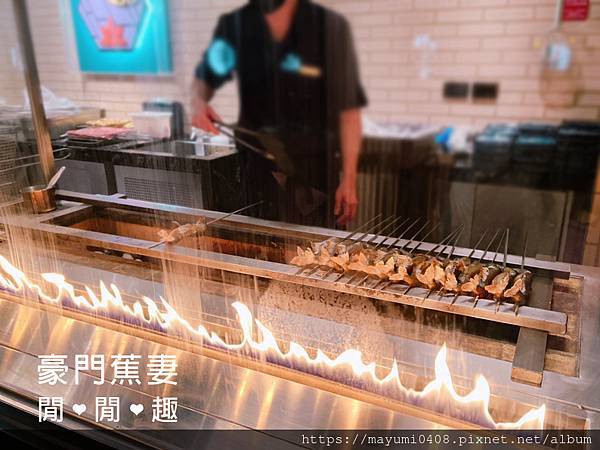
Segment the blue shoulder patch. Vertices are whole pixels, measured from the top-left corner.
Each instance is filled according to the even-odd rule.
[[[216,74],[220,76],[227,76],[236,67],[236,54],[234,49],[226,40],[219,38],[213,40],[207,52],[207,62],[210,69]]]

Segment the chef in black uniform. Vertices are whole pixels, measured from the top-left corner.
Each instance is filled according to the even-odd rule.
[[[355,218],[358,205],[356,190],[357,167],[362,135],[360,110],[367,102],[359,77],[358,65],[349,24],[344,17],[308,0],[250,0],[246,5],[220,17],[211,42],[196,70],[193,91],[193,125],[210,132],[218,133],[214,120],[222,120],[209,104],[215,90],[235,76],[238,84],[240,104],[238,126],[267,133],[283,144],[283,151],[268,148],[264,141],[249,135],[238,133],[238,137],[254,146],[266,149],[268,158],[237,142],[241,163],[242,203],[249,204],[258,200],[264,200],[257,213],[258,217],[309,225],[332,226],[335,214],[340,225]]]

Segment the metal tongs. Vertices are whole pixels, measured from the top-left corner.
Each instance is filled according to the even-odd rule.
[[[227,124],[218,120],[212,120],[220,132],[242,145],[268,160],[273,161],[284,174],[292,177],[295,173],[295,167],[288,155],[282,142],[270,133],[256,131],[245,128],[235,124]],[[251,136],[257,139],[264,149],[262,149],[248,142],[244,139],[239,137],[240,134]]]

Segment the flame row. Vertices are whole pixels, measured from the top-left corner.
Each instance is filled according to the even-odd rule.
[[[208,331],[203,325],[193,326],[184,318],[161,296],[158,303],[144,296],[131,306],[125,303],[118,288],[113,283],[108,287],[101,281],[99,285],[99,296],[91,289],[85,285],[85,295],[77,294],[73,285],[67,282],[63,274],[45,272],[41,277],[57,289],[56,295],[48,294],[5,258],[0,255],[0,289],[45,303],[61,307],[73,308],[86,313],[123,322],[127,324],[182,337],[204,345],[229,352],[233,352],[256,359],[321,377],[413,405],[480,426],[492,429],[543,429],[546,405],[532,409],[515,422],[496,422],[489,412],[490,388],[484,376],[478,376],[472,391],[463,397],[456,391],[446,359],[447,351],[445,343],[435,358],[435,378],[420,391],[403,386],[395,359],[388,373],[382,378],[377,375],[375,362],[365,363],[361,352],[355,349],[348,349],[333,359],[319,349],[313,358],[299,343],[289,342],[287,351],[282,350],[272,332],[258,320],[254,319],[247,306],[239,302],[232,303],[237,314],[242,336],[240,343],[227,343],[216,333]],[[260,340],[255,339],[254,326],[256,326]]]

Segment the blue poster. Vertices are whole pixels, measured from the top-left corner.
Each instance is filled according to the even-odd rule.
[[[79,61],[81,71],[89,73],[122,74],[168,74],[172,72],[172,64],[169,32],[167,0],[71,0],[72,10]]]

